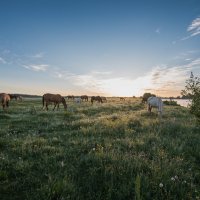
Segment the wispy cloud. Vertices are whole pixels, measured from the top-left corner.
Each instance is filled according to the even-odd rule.
[[[69,83],[79,87],[83,91],[89,91],[94,94],[96,93],[114,96],[130,96],[134,95],[138,96],[142,95],[145,91],[150,91],[154,93],[159,96],[180,95],[180,91],[184,88],[184,84],[187,77],[190,72],[191,71],[196,68],[199,68],[200,64],[200,58],[197,59],[185,61],[185,64],[180,65],[172,66],[163,65],[154,67],[148,72],[142,76],[135,79],[128,77],[117,76],[112,72],[108,71],[102,72],[92,71],[88,73],[84,74],[77,74],[71,73],[67,71],[58,71],[55,73],[55,77],[64,80]]]
[[[187,31],[190,32],[191,36],[195,36],[200,34],[200,17],[196,17],[198,18],[194,19],[188,28]]]
[[[41,64],[39,65],[21,65],[25,68],[33,71],[39,72],[40,71],[44,71],[42,72],[46,71],[49,66],[45,64]]]
[[[200,34],[200,17],[197,17],[197,18],[193,20],[189,26],[188,25],[187,31],[189,34],[189,36],[184,37],[180,40],[186,40],[192,37],[196,36]]]
[[[41,53],[38,53],[34,55],[30,56],[32,57],[35,58],[43,58],[45,54],[44,52],[39,52]]]
[[[8,62],[4,61],[6,60],[1,57],[0,58],[0,63],[5,64]]]

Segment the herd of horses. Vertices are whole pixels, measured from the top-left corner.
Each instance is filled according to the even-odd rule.
[[[53,94],[47,93],[42,96],[43,109],[49,110],[48,109],[48,105],[53,104],[54,106],[53,111],[57,106],[57,110],[59,108],[59,104],[63,104],[65,110],[67,110],[67,104],[65,98],[59,94]],[[160,117],[161,116],[162,116],[163,107],[163,103],[161,98],[153,96],[152,96],[147,99],[142,99],[142,103],[146,102],[148,106],[148,111],[151,112],[153,107],[157,108]],[[3,110],[9,107],[9,103],[11,99],[20,100],[21,102],[22,98],[20,95],[1,93],[0,93],[1,105],[2,103]],[[77,103],[81,103],[81,101],[88,101],[89,99],[90,98],[86,95],[83,95],[79,97],[76,97],[72,95],[67,96],[67,99],[71,99],[75,101]],[[106,97],[94,96],[92,96],[91,99],[91,103],[98,102],[100,103],[107,102],[107,101]],[[120,97],[120,101],[125,101],[125,99],[124,97]]]

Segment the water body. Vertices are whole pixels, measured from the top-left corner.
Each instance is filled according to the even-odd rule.
[[[191,100],[187,99],[173,99],[171,100],[178,102],[176,103],[184,107],[188,107],[188,106],[191,102]],[[170,99],[163,99],[163,102],[165,100],[170,101]]]

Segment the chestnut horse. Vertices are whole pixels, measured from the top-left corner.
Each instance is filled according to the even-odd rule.
[[[102,98],[99,96],[93,96],[92,95],[91,100],[92,105],[94,101],[98,101],[99,103],[103,103]]]
[[[0,94],[2,106],[4,110],[6,110],[4,109],[9,107],[9,102],[11,99],[9,95],[4,93],[2,93]]]
[[[57,105],[57,111],[59,107],[60,102],[61,103],[62,103],[64,107],[65,111],[67,109],[67,105],[65,100],[64,97],[63,97],[59,94],[53,94],[48,93],[44,94],[42,98],[43,104],[43,110],[46,102],[46,110],[48,110],[48,105],[52,103],[54,103],[54,106],[53,111]]]

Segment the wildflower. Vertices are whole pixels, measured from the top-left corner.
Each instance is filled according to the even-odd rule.
[[[95,151],[95,148],[94,148],[91,150]]]
[[[62,160],[61,165],[63,168],[64,166],[64,162]]]
[[[176,174],[174,177],[177,181],[178,177]]]
[[[170,180],[175,181],[175,178],[173,177],[170,178],[172,179]]]
[[[185,179],[182,183],[186,184],[187,182]]]
[[[159,186],[161,189],[163,187],[163,183],[160,183]]]

